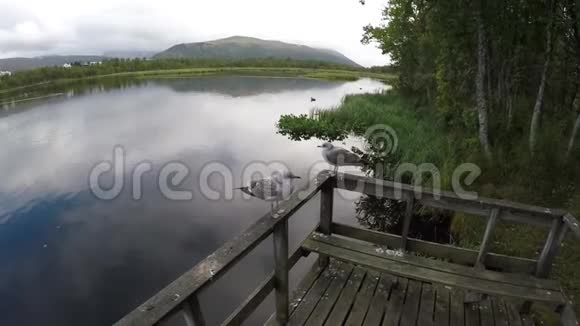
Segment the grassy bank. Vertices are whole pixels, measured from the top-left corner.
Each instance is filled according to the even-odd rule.
[[[350,134],[364,137],[370,127],[381,124],[391,127],[395,134],[390,136],[396,137],[397,145],[397,153],[391,153],[396,160],[395,164],[401,162],[418,163],[432,163],[441,171],[443,187],[451,186],[449,175],[453,172],[454,164],[464,158],[470,158],[478,155],[478,150],[465,145],[460,138],[448,137],[442,132],[435,117],[430,114],[429,108],[416,107],[413,102],[393,92],[388,93],[355,95],[347,95],[338,107],[313,110],[310,115],[303,115],[299,116],[287,115],[281,117],[278,126],[280,133],[296,140],[308,139],[314,137],[331,141],[344,139]]]
[[[342,139],[350,134],[364,136],[369,127],[379,124],[388,125],[395,130],[398,140],[398,150],[384,163],[392,165],[390,170],[402,163],[433,163],[441,174],[442,187],[446,190],[451,190],[451,177],[454,170],[460,163],[473,162],[482,168],[482,174],[471,188],[483,196],[511,200],[548,207],[563,208],[580,216],[580,193],[577,188],[579,172],[572,158],[568,163],[561,159],[562,148],[554,145],[562,130],[552,130],[547,127],[544,131],[544,144],[533,159],[527,153],[526,136],[508,138],[502,145],[494,148],[496,161],[489,163],[480,154],[477,139],[473,139],[473,131],[446,130],[433,109],[426,107],[421,107],[394,92],[379,94],[371,94],[347,96],[340,105],[334,108],[315,110],[309,115],[287,115],[280,118],[279,132],[295,140],[315,137],[330,140]],[[548,229],[509,224],[500,222],[495,233],[492,251],[494,252],[537,259],[547,235]],[[560,280],[573,300],[580,295],[580,276],[576,275],[580,267],[580,247],[570,234],[562,247],[552,275]],[[456,213],[452,216],[451,233],[456,244],[463,247],[478,249],[485,227],[485,222],[483,218]],[[549,323],[542,307],[536,305],[536,314]],[[576,310],[580,313],[580,305],[576,304]],[[525,116],[520,121],[530,121]],[[515,126],[521,130],[525,126]]]

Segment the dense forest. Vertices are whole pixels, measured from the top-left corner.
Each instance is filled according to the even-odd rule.
[[[364,27],[363,43],[376,43],[391,60],[393,66],[376,70],[395,71],[399,74],[393,90],[382,94],[348,95],[338,107],[313,109],[310,115],[283,115],[278,122],[278,132],[295,140],[314,137],[334,141],[353,135],[368,138],[363,158],[369,163],[362,170],[373,176],[392,180],[396,169],[404,164],[429,164],[436,167],[439,184],[420,174],[407,174],[402,182],[415,183],[419,179],[422,185],[450,190],[454,169],[462,163],[473,163],[481,168],[481,174],[470,186],[478,195],[567,210],[580,215],[580,147],[577,140],[580,127],[580,0],[485,1],[481,0],[389,0],[383,11],[384,21],[381,25]],[[416,206],[411,233],[413,237],[432,239],[477,249],[486,225],[481,219],[467,214],[425,210]],[[536,258],[546,236],[546,230],[500,222],[494,233],[493,252]],[[396,201],[363,196],[356,202],[357,218],[362,225],[380,231],[400,232],[404,205]],[[576,297],[580,295],[580,279],[576,272],[580,266],[580,246],[569,238],[561,249],[553,274],[560,279],[570,294]],[[398,150],[386,154],[369,141],[367,131],[378,124],[392,127],[398,137]],[[575,303],[576,312],[580,314],[580,305]]]
[[[204,68],[248,67],[267,68],[272,67],[281,68],[336,69],[346,71],[357,70],[353,67],[345,65],[325,62],[267,58],[264,59],[226,60],[218,59],[157,59],[153,60],[145,59],[113,59],[104,61],[100,64],[84,65],[79,62],[73,63],[70,68],[58,67],[49,67],[16,72],[10,76],[0,76],[0,90],[49,82],[54,80],[87,78],[124,73],[141,72],[165,70]]]
[[[494,155],[494,147],[512,146],[510,138],[525,137],[532,155],[554,127],[559,137],[548,141],[567,144],[564,149],[566,156],[573,150],[580,125],[580,100],[578,95],[580,80],[580,0],[489,1],[477,0],[452,0],[440,1],[418,0],[390,0],[383,13],[385,25],[365,27],[363,42],[376,41],[401,73],[397,87],[403,92],[418,97],[426,103],[432,104],[447,127],[468,130],[476,129],[481,150],[492,160]]]

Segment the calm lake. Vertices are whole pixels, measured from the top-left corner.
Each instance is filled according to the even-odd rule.
[[[281,162],[302,178],[296,185],[303,185],[315,172],[328,167],[322,161],[317,140],[294,142],[276,133],[276,123],[281,114],[307,114],[311,108],[336,106],[345,94],[378,91],[387,87],[381,82],[365,79],[354,82],[330,82],[305,79],[238,77],[222,76],[186,79],[173,79],[118,83],[113,86],[98,84],[64,91],[62,95],[43,100],[0,107],[0,287],[0,325],[107,325],[113,323],[251,224],[270,209],[269,204],[256,199],[246,199],[236,192],[232,198],[209,199],[199,183],[204,179],[215,193],[225,194],[229,191],[220,176],[214,173],[202,180],[200,176],[210,163],[218,163],[231,171],[234,186],[242,186],[245,182],[243,174],[248,165]],[[202,293],[200,300],[209,325],[222,321],[272,270],[272,241],[268,238],[259,248],[221,279]],[[112,201],[99,199],[89,190],[89,175],[94,166],[112,158],[115,147],[124,151],[123,189]],[[176,201],[165,197],[157,184],[160,172],[169,162],[188,166],[189,173],[183,182],[171,189],[192,191],[192,200]],[[319,203],[316,197],[290,220],[291,252],[317,222]],[[353,199],[335,200],[335,219],[355,224]],[[142,176],[141,199],[134,199],[132,174],[135,166],[150,163],[152,168]],[[254,324],[264,320],[274,308],[268,301],[248,324]],[[293,283],[308,266],[307,260],[296,266],[291,275]],[[102,176],[103,188],[112,186],[111,173]]]

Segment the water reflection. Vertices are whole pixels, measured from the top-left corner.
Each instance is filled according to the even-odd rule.
[[[308,113],[313,104],[323,107],[336,105],[344,94],[377,90],[385,86],[372,80],[344,83],[336,83],[299,79],[232,77],[207,77],[195,79],[178,79],[95,85],[67,90],[68,95],[39,102],[19,104],[0,119],[0,145],[3,151],[0,161],[0,261],[0,324],[100,325],[112,323],[250,224],[269,209],[268,204],[255,200],[243,200],[239,194],[231,201],[207,201],[199,191],[197,174],[207,162],[220,161],[231,168],[238,182],[243,167],[253,161],[282,161],[297,174],[307,175],[312,164],[322,160],[315,141],[293,142],[275,133],[275,122],[282,113]],[[143,177],[143,199],[137,202],[131,198],[130,175],[125,176],[126,185],[120,197],[112,201],[97,201],[87,190],[88,171],[99,161],[110,159],[115,145],[122,145],[127,154],[126,171],[145,160],[153,163],[153,170]],[[209,311],[211,320],[218,320],[246,294],[271,270],[271,243],[267,242],[240,269],[235,278],[228,279],[203,296],[203,304]],[[182,187],[194,191],[194,200],[185,202],[170,202],[157,191],[156,177],[160,168],[169,161],[182,161],[192,170]],[[313,202],[299,212],[291,228],[304,233],[316,223],[317,202]],[[352,202],[337,201],[337,215],[353,223]],[[309,97],[315,97],[319,100],[312,104]],[[297,244],[299,237],[294,235],[293,244]]]

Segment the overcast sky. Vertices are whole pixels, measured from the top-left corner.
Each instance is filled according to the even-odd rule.
[[[387,58],[373,45],[361,45],[362,27],[370,23],[377,24],[381,19],[381,12],[387,0],[367,0],[364,6],[357,0],[191,0],[187,1],[169,0],[101,0],[97,1],[69,0],[0,0],[0,58],[19,56],[32,56],[54,54],[99,54],[112,50],[162,50],[176,43],[196,42],[237,35],[250,36],[335,49],[364,66],[387,64]]]

